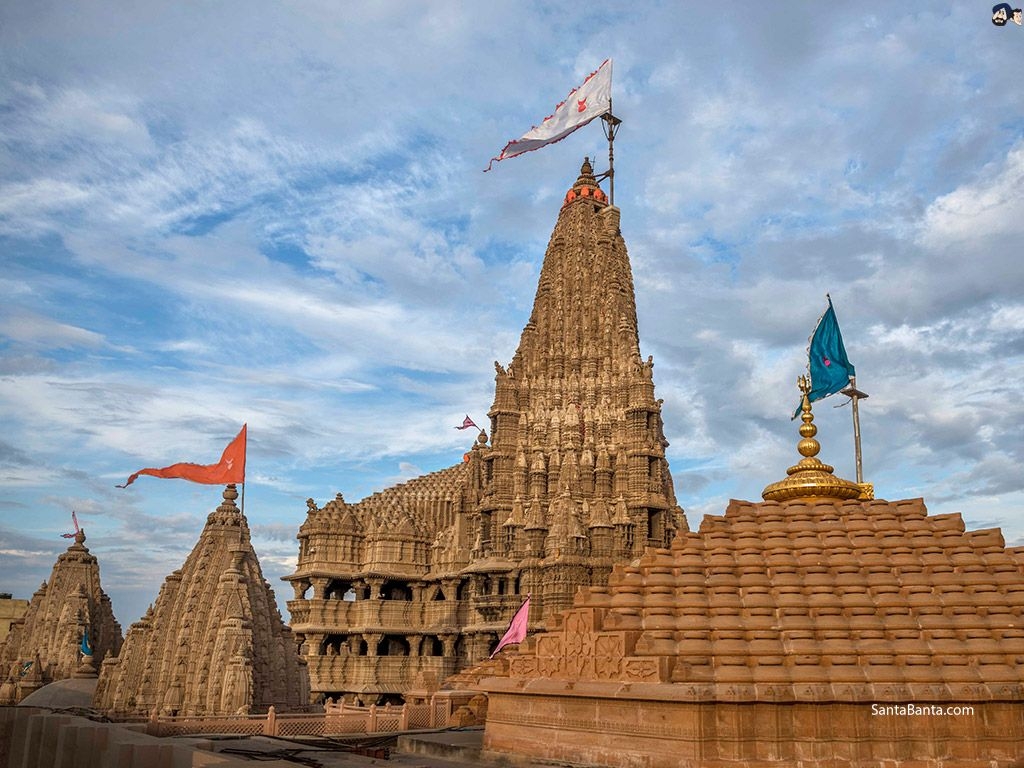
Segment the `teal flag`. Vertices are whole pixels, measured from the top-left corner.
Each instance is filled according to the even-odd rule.
[[[832,303],[829,296],[828,307],[819,320],[810,340],[809,353],[809,370],[811,382],[811,390],[808,396],[812,402],[823,398],[840,391],[849,385],[851,377],[855,376],[855,369],[848,359]],[[798,405],[794,418],[800,413],[802,406]]]
[[[83,655],[88,656],[93,655],[93,651],[89,643],[88,634],[87,628],[84,632],[81,642],[80,648]]]

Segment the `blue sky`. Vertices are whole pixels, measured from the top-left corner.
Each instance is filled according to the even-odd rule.
[[[1017,76],[1024,58],[1024,28],[992,26],[987,3],[832,4],[826,13],[802,3],[748,4],[727,15],[712,6],[644,2],[626,9],[533,3],[37,3],[6,3],[0,10],[0,587],[26,598],[50,572],[76,509],[122,625],[135,621],[192,547],[220,489],[144,477],[124,491],[113,486],[139,467],[214,460],[244,421],[250,434],[246,510],[265,573],[283,601],[308,496],[322,503],[340,490],[349,500],[459,460],[473,436],[452,429],[467,412],[481,421],[493,397],[493,360],[510,361],[529,313],[547,237],[584,154],[605,166],[606,143],[596,124],[547,149],[481,171],[508,140],[522,134],[606,57],[614,57],[614,101],[623,123],[616,146],[616,198],[633,264],[643,355],[653,354],[677,494],[692,527],[734,498],[755,499],[797,459],[792,410],[808,337],[830,291],[861,388],[865,473],[881,498],[924,497],[932,513],[961,512],[970,528],[1000,526],[1009,544],[1024,544],[1021,381],[1024,373],[1024,97]],[[823,459],[853,477],[851,413],[834,397],[817,405]]]

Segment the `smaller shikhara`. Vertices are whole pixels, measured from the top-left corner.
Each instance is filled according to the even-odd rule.
[[[0,649],[0,670],[5,677],[0,684],[0,704],[15,704],[46,684],[83,675],[95,675],[95,663],[120,650],[122,642],[121,628],[113,614],[110,600],[101,587],[98,561],[85,545],[85,531],[80,529],[73,534],[74,542],[57,559],[50,577],[32,596],[26,614],[12,625],[10,634]],[[87,633],[93,655],[84,657],[80,650]]]
[[[113,715],[215,715],[265,712],[271,704],[279,711],[304,706],[309,701],[305,664],[297,655],[291,633],[283,622],[272,591],[264,578],[251,542],[247,521],[234,502],[239,493],[230,483],[224,490],[222,503],[211,513],[195,547],[180,568],[167,577],[157,599],[141,620],[131,625],[120,654],[103,662],[94,703],[96,708]]]

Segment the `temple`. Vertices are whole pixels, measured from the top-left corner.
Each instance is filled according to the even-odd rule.
[[[48,582],[44,582],[33,595],[23,616],[13,621],[5,642],[0,647],[0,669],[5,676],[0,688],[0,704],[18,703],[44,685],[83,674],[83,665],[95,675],[95,666],[108,655],[117,654],[122,644],[121,628],[113,615],[110,600],[101,586],[98,560],[85,545],[86,537],[84,530],[80,530],[67,550],[58,557]],[[83,640],[86,636],[91,655],[82,654]]]
[[[303,706],[309,701],[305,664],[297,655],[295,644],[279,613],[272,590],[264,578],[251,542],[247,520],[235,503],[238,493],[233,484],[224,489],[222,503],[210,514],[197,543],[181,568],[167,577],[155,602],[141,620],[131,625],[120,654],[103,662],[94,700],[95,708],[114,716],[185,715],[228,715],[266,711],[271,704],[280,711]]]
[[[607,586],[591,587],[544,631],[526,640],[510,660],[508,673],[480,681],[489,698],[484,746],[491,753],[586,764],[656,768],[823,766],[853,768],[886,765],[1011,768],[1024,756],[1024,547],[1007,548],[998,529],[966,531],[960,515],[929,516],[922,500],[862,500],[859,486],[834,476],[833,468],[816,458],[820,448],[804,386],[799,462],[763,491],[764,502],[731,501],[723,516],[706,516],[695,533],[680,532],[669,548],[653,547],[635,562],[616,566]]]
[[[487,426],[461,463],[348,504],[340,494],[321,507],[309,499],[307,517],[300,530],[297,570],[287,577],[295,591],[288,607],[308,664],[312,690],[321,696],[370,703],[395,700],[486,658],[526,595],[532,595],[531,625],[538,626],[570,605],[580,587],[605,584],[615,562],[637,558],[648,547],[666,547],[687,523],[676,500],[665,452],[660,400],[655,399],[651,360],[640,357],[632,274],[616,208],[610,205],[587,160],[564,200],[545,255],[532,312],[510,365],[496,363],[495,392]]]

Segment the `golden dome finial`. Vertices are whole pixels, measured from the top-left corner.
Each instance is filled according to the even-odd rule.
[[[801,417],[802,423],[799,429],[801,439],[796,447],[803,458],[787,470],[787,478],[771,484],[764,489],[762,496],[765,500],[784,501],[792,499],[817,497],[843,499],[853,499],[861,496],[861,488],[854,483],[835,476],[833,467],[822,462],[817,458],[821,445],[815,438],[817,432],[809,399],[811,385],[807,376],[799,376],[797,383],[802,395]]]

